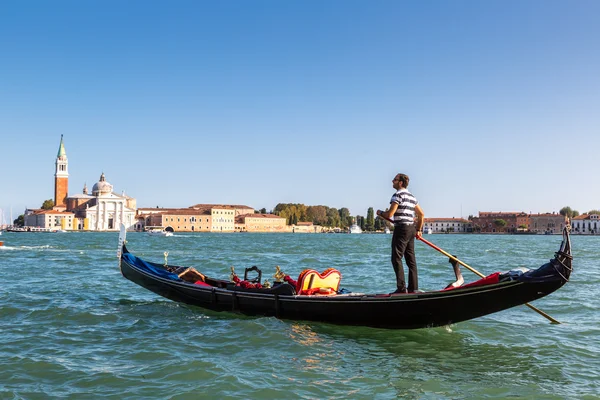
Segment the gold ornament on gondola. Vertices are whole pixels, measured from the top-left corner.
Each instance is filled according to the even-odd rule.
[[[265,280],[262,285],[264,289],[265,288],[266,289],[271,288],[271,283],[267,280]]]
[[[276,266],[276,271],[274,275],[273,274],[273,278],[275,278],[275,282],[280,283],[282,282],[286,275],[280,268],[279,266]]]
[[[237,277],[237,275],[234,270],[234,266],[231,266],[230,269],[231,269],[230,278],[230,282],[234,282],[234,277]]]

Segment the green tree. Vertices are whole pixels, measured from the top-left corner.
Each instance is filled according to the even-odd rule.
[[[574,210],[573,210],[568,206],[564,206],[559,212],[559,214],[571,218],[578,216],[579,216],[580,213],[578,211]]]
[[[339,209],[340,225],[340,227],[345,228],[347,228],[352,225],[353,221],[352,217],[351,217],[349,209],[345,207]]]
[[[308,221],[312,221],[316,225],[327,225],[327,213],[328,207],[320,205],[315,206],[307,206],[307,215]]]
[[[366,223],[366,230],[369,231],[373,231],[375,226],[374,212],[373,207],[369,207],[367,212]]]
[[[25,226],[24,225],[24,215],[20,215],[13,221],[13,225],[21,227]]]
[[[266,214],[267,212],[266,208],[262,208],[258,211],[262,214]]]
[[[497,219],[493,221],[495,226],[501,228],[505,227],[507,224],[507,222],[503,219]]]
[[[46,210],[50,210],[53,208],[55,204],[53,200],[52,199],[48,199],[44,201],[41,207],[41,209]]]
[[[587,212],[588,215],[595,214],[600,215],[600,211],[598,210],[591,210]]]
[[[383,230],[385,228],[382,225],[382,219],[378,218],[376,218],[374,222],[374,227],[375,231]]]
[[[361,230],[366,230],[366,226],[365,219],[363,216],[357,215],[356,217],[357,225],[360,226]]]
[[[340,216],[338,210],[334,208],[329,208],[327,211],[327,221],[326,226],[333,227],[340,227]]]
[[[274,212],[277,215],[286,218],[287,224],[292,224],[299,221],[308,221],[306,211],[307,207],[303,204],[284,203],[280,203],[276,205]]]

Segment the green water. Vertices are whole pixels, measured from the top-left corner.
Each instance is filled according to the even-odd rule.
[[[575,269],[570,282],[559,291],[532,304],[564,323],[554,325],[524,306],[443,328],[400,331],[246,317],[185,306],[161,298],[121,277],[116,260],[117,233],[3,233],[0,254],[0,399],[186,399],[211,398],[294,399],[394,399],[529,398],[533,399],[600,398],[600,326],[598,322],[600,269],[600,237],[572,237]],[[181,234],[170,237],[153,237],[140,233],[129,233],[128,248],[147,260],[162,261],[167,250],[170,263],[195,267],[209,275],[226,278],[232,264],[240,274],[246,266],[258,265],[270,280],[277,264],[292,277],[305,268],[338,268],[343,274],[341,287],[354,292],[388,292],[394,290],[394,276],[389,259],[390,235]],[[484,274],[520,266],[535,268],[550,259],[561,244],[558,236],[432,235],[426,237]],[[445,258],[424,244],[417,245],[421,290],[438,290],[453,280],[452,268]],[[467,280],[478,279],[470,271],[462,271]]]

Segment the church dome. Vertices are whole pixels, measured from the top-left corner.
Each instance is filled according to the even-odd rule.
[[[106,182],[104,173],[102,173],[99,182],[98,182],[94,185],[92,189],[92,193],[94,196],[98,196],[112,193],[113,189],[113,187],[110,183]]]

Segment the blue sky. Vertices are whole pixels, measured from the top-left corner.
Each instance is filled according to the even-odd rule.
[[[581,212],[600,208],[599,162],[596,147],[600,124],[600,1],[330,1],[144,1],[44,1],[4,2],[0,7],[0,152],[2,162],[0,208],[14,216],[53,197],[54,162],[62,133],[69,161],[69,194],[81,193],[84,184],[91,188],[103,171],[116,192],[136,197],[139,207],[185,207],[198,203],[229,203],[271,209],[279,202],[349,208],[352,214],[366,215],[367,207],[385,208],[393,192],[391,181],[397,171],[411,175],[410,189],[417,197],[428,217],[463,217],[483,211],[553,212],[567,205]]]

